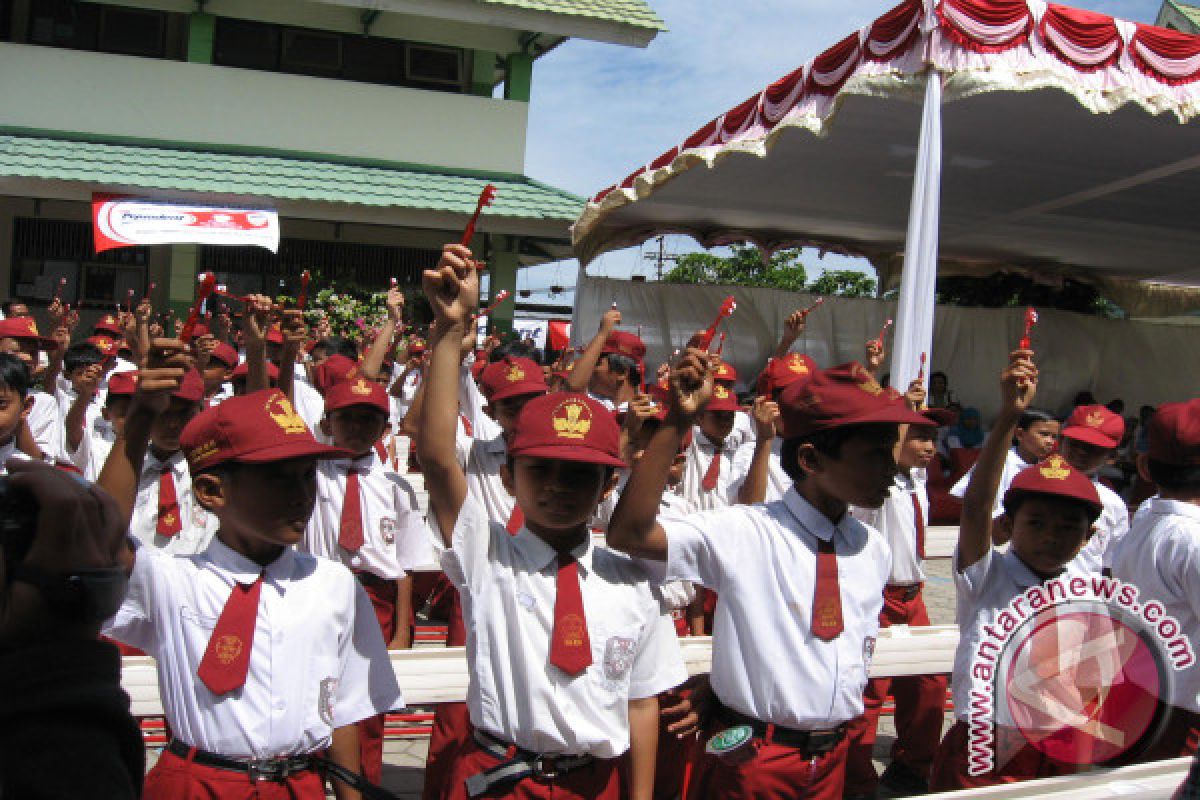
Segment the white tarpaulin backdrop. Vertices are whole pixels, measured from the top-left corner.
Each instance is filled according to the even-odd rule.
[[[1064,413],[1077,391],[1090,390],[1102,404],[1117,396],[1126,402],[1126,415],[1136,414],[1137,406],[1200,396],[1200,332],[1194,326],[1097,318],[1073,313],[1039,309],[1040,319],[1032,338],[1042,376],[1036,405]],[[622,329],[641,334],[648,347],[647,365],[651,373],[694,332],[711,324],[723,299],[732,293],[737,299],[737,312],[721,326],[727,333],[722,356],[737,368],[741,383],[750,385],[774,348],[787,313],[812,304],[812,295],[776,290],[646,283],[587,277],[579,275],[572,331],[572,344],[584,344],[597,330],[601,314],[615,301],[623,316]],[[989,309],[937,306],[930,369],[948,373],[952,390],[965,405],[975,405],[990,419],[997,406],[999,373],[1023,332],[1023,308]],[[895,314],[895,303],[871,299],[831,297],[809,317],[807,331],[793,348],[808,354],[823,368],[863,357],[864,342],[878,335],[884,321]]]

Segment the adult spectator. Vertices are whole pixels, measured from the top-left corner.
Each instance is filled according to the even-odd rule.
[[[954,394],[949,388],[947,375],[941,371],[933,371],[929,377],[929,388],[927,398],[927,406],[931,408],[946,408],[955,402]]]

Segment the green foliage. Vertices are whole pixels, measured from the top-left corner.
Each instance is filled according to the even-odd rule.
[[[662,277],[664,282],[773,288],[796,292],[807,291],[825,295],[854,296],[874,296],[875,279],[854,270],[828,270],[808,285],[805,268],[799,259],[800,251],[795,249],[779,250],[766,260],[762,251],[752,246],[734,245],[729,256],[720,256],[704,252],[686,254],[678,257],[674,267]]]
[[[1111,318],[1123,318],[1124,312],[1110,300],[1104,297],[1091,285],[1067,279],[1060,286],[1036,282],[1029,276],[1017,273],[998,272],[987,276],[945,276],[937,280],[937,302],[968,307],[1020,307],[1051,308]]]

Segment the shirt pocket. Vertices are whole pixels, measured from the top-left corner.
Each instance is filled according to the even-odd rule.
[[[591,633],[592,639],[593,664],[590,673],[593,682],[602,690],[617,697],[627,697],[633,667],[641,645],[642,629],[635,625],[617,625],[604,623],[595,626]]]

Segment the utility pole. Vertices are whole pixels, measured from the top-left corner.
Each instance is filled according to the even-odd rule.
[[[657,236],[658,248],[657,253],[649,253],[642,256],[647,260],[656,262],[657,274],[657,280],[661,281],[663,277],[664,262],[676,262],[680,256],[665,253],[665,236]]]

